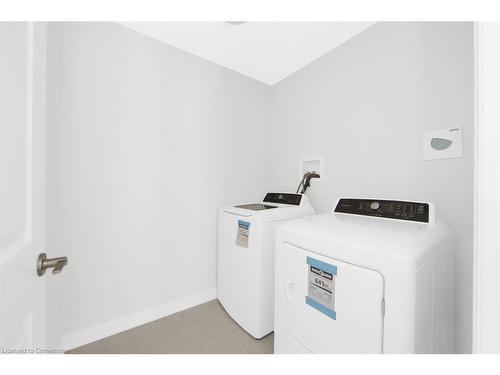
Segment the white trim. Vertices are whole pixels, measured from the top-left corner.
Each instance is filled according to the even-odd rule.
[[[30,161],[26,168],[30,169],[29,178],[29,204],[30,210],[28,219],[29,221],[28,234],[32,244],[32,260],[36,258],[46,247],[46,193],[45,189],[46,183],[46,136],[47,78],[47,22],[30,22],[29,27],[31,38],[30,52],[31,68],[28,73],[30,82],[28,86],[30,91],[29,114],[31,125],[29,129],[28,141],[30,145],[28,148]],[[34,329],[35,341],[40,348],[47,345],[47,281],[35,276],[37,285],[35,294]]]
[[[195,306],[212,300],[216,298],[216,289],[211,289],[204,292],[172,301],[166,304],[137,312],[100,324],[80,330],[68,333],[62,336],[60,347],[66,350],[72,349],[138,326]]]
[[[479,62],[483,59],[479,55],[481,49],[478,44],[481,44],[482,26],[480,22],[474,22],[474,89],[475,93],[474,97],[475,115],[474,138],[475,142],[474,147],[474,222],[473,236],[474,238],[473,247],[473,341],[472,345],[474,354],[479,352],[480,331],[479,326],[479,313],[478,302],[480,298],[479,283],[479,268],[480,249],[478,232],[479,222],[479,217],[478,208],[480,205],[480,197],[478,193],[478,188],[480,175],[479,170],[479,148],[478,146],[480,137],[479,126],[479,92],[479,80],[481,76],[481,68]]]
[[[500,323],[498,319],[500,312],[500,276],[498,270],[500,266],[500,238],[498,234],[498,224],[500,220],[500,174],[498,170],[500,163],[500,50],[500,23],[492,22],[481,22],[475,24],[475,151],[474,232],[474,290],[473,313],[473,353],[500,353]]]

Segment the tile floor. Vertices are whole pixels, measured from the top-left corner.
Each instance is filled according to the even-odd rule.
[[[209,302],[117,334],[69,351],[68,354],[119,354],[148,353],[181,354],[268,354],[273,353],[273,333],[259,340],[254,339],[232,320],[216,299]]]

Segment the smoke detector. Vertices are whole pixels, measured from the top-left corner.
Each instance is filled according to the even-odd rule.
[[[246,22],[247,21],[226,21],[226,23],[236,26],[240,25]]]

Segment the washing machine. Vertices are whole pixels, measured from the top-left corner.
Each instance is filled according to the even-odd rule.
[[[244,329],[255,338],[261,338],[273,331],[274,313],[274,251],[275,229],[278,224],[296,218],[314,213],[307,196],[302,194],[284,193],[267,193],[262,202],[247,203],[227,206],[219,209],[218,228],[218,257],[217,280],[217,295],[220,302],[229,315]]]
[[[454,242],[451,233],[443,221],[436,217],[434,206],[430,203],[372,199],[340,199],[331,213],[305,217],[277,226],[276,239],[275,325],[275,353],[451,353],[453,348]]]

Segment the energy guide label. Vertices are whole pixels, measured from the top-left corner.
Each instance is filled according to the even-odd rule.
[[[335,302],[335,277],[337,273],[337,267],[333,265],[320,261],[311,257],[307,257],[308,277],[308,293],[305,303],[333,319],[336,319]]]
[[[239,220],[238,221],[238,225],[236,239],[235,243],[240,246],[243,247],[248,248],[249,234],[250,223],[245,221]]]

